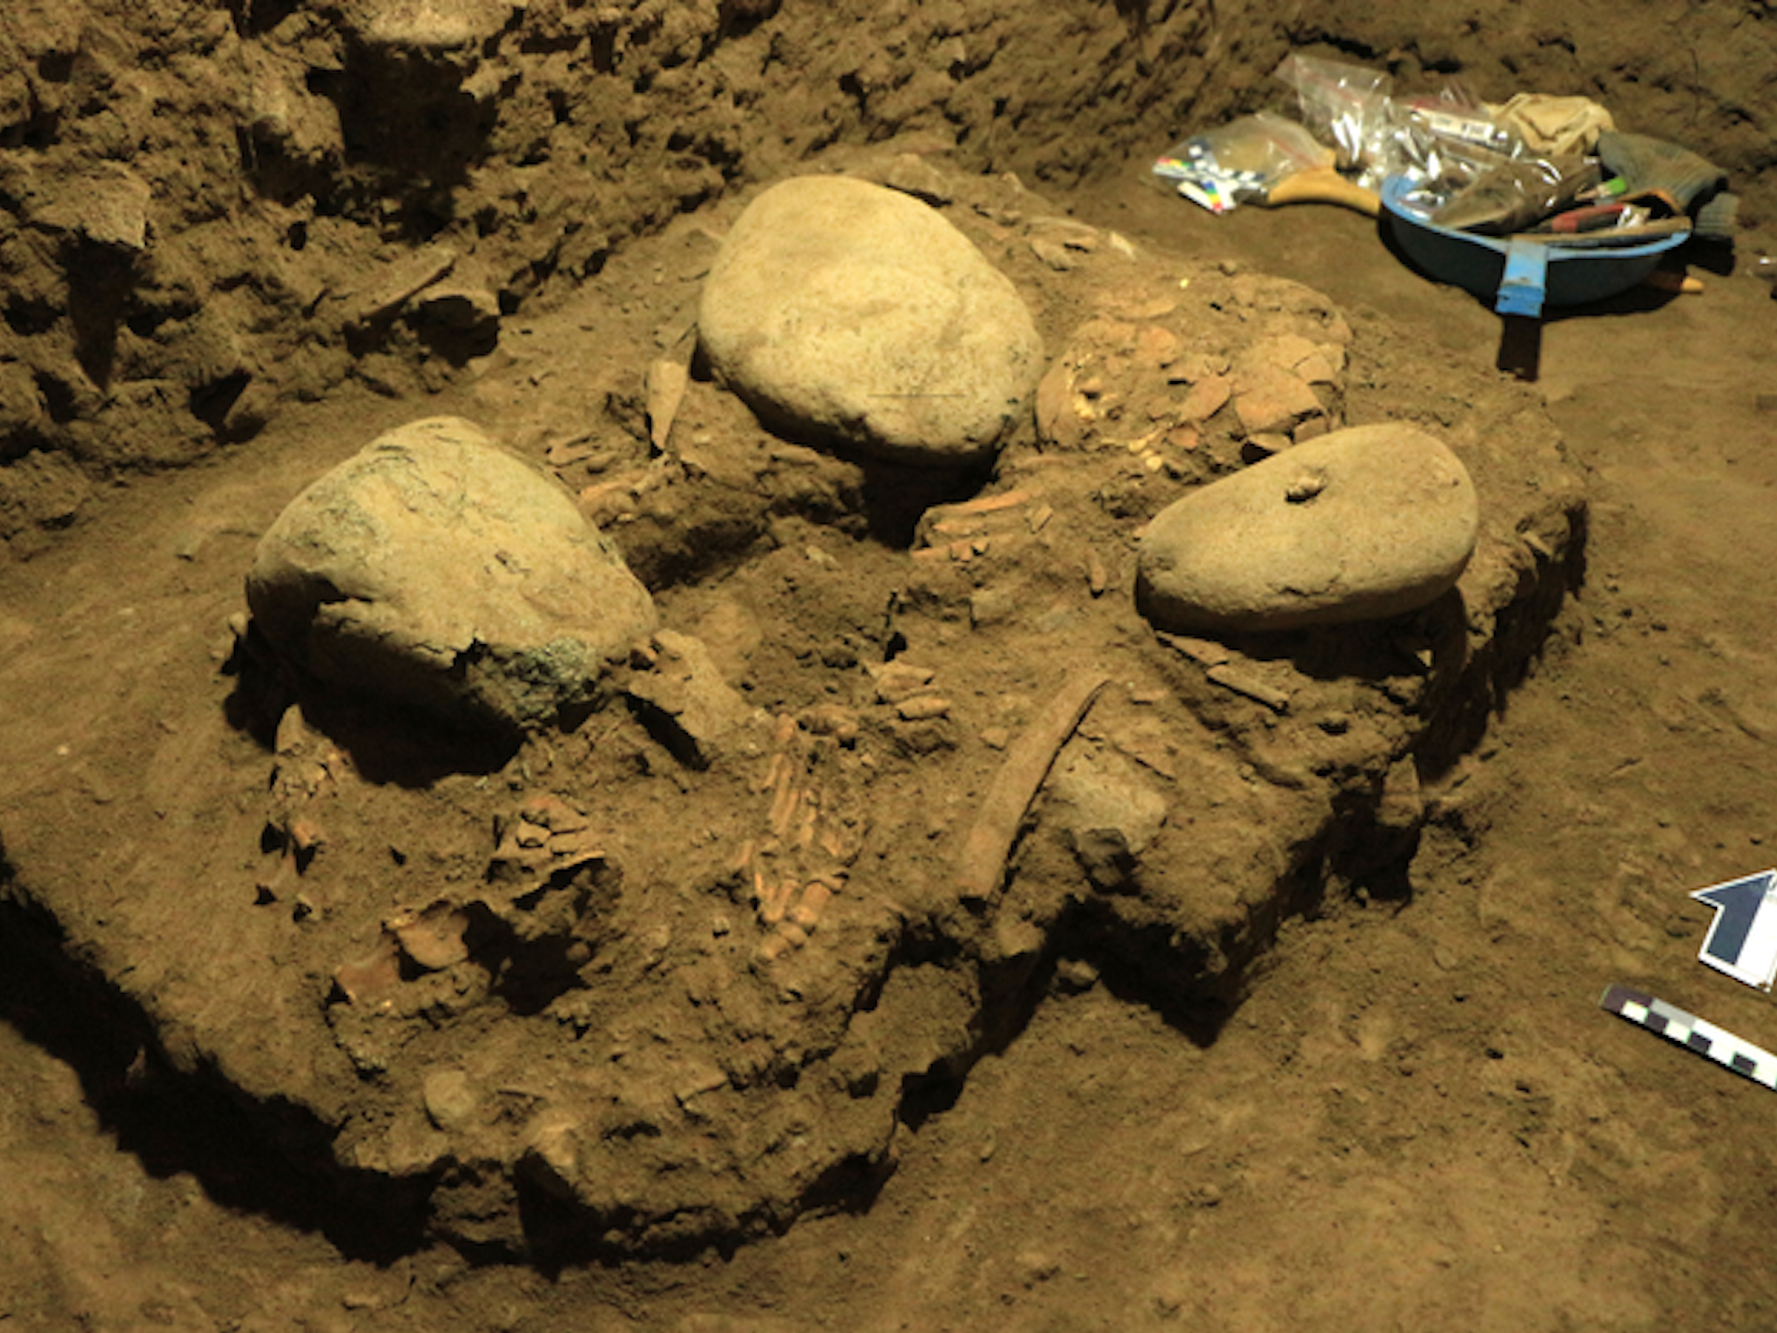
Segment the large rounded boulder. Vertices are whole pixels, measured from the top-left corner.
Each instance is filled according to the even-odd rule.
[[[966,466],[985,461],[1027,415],[1043,365],[1042,345],[1029,311],[1013,285],[964,235],[929,206],[905,194],[849,177],[810,177],[787,179],[759,195],[734,224],[704,284],[699,315],[700,340],[714,373],[775,430],[900,462],[940,467]]]
[[[285,509],[260,540],[246,586],[255,624],[279,653],[325,683],[431,713],[470,727],[520,729],[553,720],[594,700],[604,667],[656,627],[653,601],[612,546],[580,513],[562,488],[503,450],[469,421],[445,417],[414,422],[382,436],[308,487]]]
[[[1184,633],[1261,632],[1384,618],[1422,608],[1452,588],[1468,563],[1478,537],[1478,501],[1472,481],[1460,460],[1438,439],[1406,424],[1391,423],[1350,428],[1322,436],[1192,492],[1158,514],[1142,540],[1136,592],[1141,611],[1158,629]]]

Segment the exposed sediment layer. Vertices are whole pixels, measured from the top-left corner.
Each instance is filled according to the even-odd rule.
[[[456,746],[271,669],[227,636],[253,540],[299,486],[382,424],[339,410],[327,446],[319,417],[212,471],[155,482],[188,495],[178,518],[119,499],[105,549],[49,551],[36,568],[78,595],[19,598],[0,690],[38,705],[0,724],[0,817],[14,898],[43,913],[152,1039],[149,1066],[230,1090],[273,1146],[295,1126],[305,1161],[464,1246],[555,1257],[732,1244],[785,1225],[803,1210],[862,1201],[895,1161],[898,1129],[947,1104],[975,1061],[1013,1038],[1062,960],[1083,961],[1196,1036],[1212,1036],[1284,919],[1347,892],[1402,892],[1428,784],[1476,740],[1500,695],[1529,663],[1582,558],[1583,497],[1545,415],[1523,387],[1453,365],[1426,409],[1388,375],[1387,327],[1351,324],[1317,292],[1257,274],[1232,274],[1055,217],[1009,182],[963,180],[950,210],[1040,310],[1052,366],[1037,412],[989,476],[951,477],[948,492],[912,497],[903,474],[774,440],[711,383],[690,382],[666,453],[588,365],[571,308],[456,404],[569,480],[651,586],[671,634],[632,653],[618,702],[567,732],[539,731],[515,750]],[[1481,540],[1455,591],[1407,618],[1225,641],[1156,636],[1133,605],[1135,545],[1144,522],[1194,485],[1239,467],[1244,452],[1386,412],[1438,432],[1472,473],[1482,506]],[[662,303],[611,359],[637,385],[676,315]],[[625,262],[691,284],[703,251],[671,235]],[[91,626],[137,626],[129,661],[89,653]],[[634,276],[619,263],[586,299],[615,303]],[[748,706],[705,731],[720,686]],[[983,844],[1008,849],[999,876],[976,865]],[[1081,698],[1062,724],[1046,717],[1068,688]]]

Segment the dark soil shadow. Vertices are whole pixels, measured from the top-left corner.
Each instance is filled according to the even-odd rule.
[[[331,1129],[290,1106],[251,1105],[213,1073],[178,1071],[152,1037],[153,1024],[130,1000],[91,970],[69,959],[52,923],[8,895],[0,898],[0,1019],[77,1073],[85,1098],[121,1150],[133,1154],[156,1180],[189,1173],[216,1204],[324,1236],[345,1258],[383,1264],[422,1248],[430,1180],[393,1181],[382,1175],[341,1169],[331,1157]],[[0,861],[0,888],[11,885],[10,869]]]

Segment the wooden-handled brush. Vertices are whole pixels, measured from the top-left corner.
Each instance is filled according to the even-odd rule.
[[[1257,202],[1266,207],[1275,207],[1300,203],[1328,203],[1352,209],[1371,217],[1378,217],[1380,210],[1380,198],[1377,192],[1339,174],[1332,164],[1328,164],[1292,173],[1270,187]]]

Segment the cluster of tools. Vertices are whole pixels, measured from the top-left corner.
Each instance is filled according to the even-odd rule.
[[[1387,74],[1294,53],[1277,68],[1276,77],[1296,90],[1300,120],[1263,111],[1192,136],[1159,157],[1152,170],[1181,194],[1213,212],[1225,213],[1242,204],[1335,203],[1377,216],[1385,181],[1403,181],[1409,202],[1436,226],[1487,237],[1537,236],[1568,246],[1628,246],[1683,234],[1730,241],[1739,201],[1727,191],[1725,173],[1692,151],[1649,135],[1619,132],[1608,110],[1587,98],[1520,93],[1499,105],[1484,103],[1454,80],[1436,94],[1398,98]]]
[[[1738,200],[1726,190],[1725,173],[1695,153],[1651,136],[1607,130],[1598,133],[1592,153],[1506,157],[1453,190],[1430,212],[1430,220],[1440,226],[1490,236],[1526,234],[1565,238],[1568,244],[1632,245],[1683,232],[1721,240],[1731,240]]]

